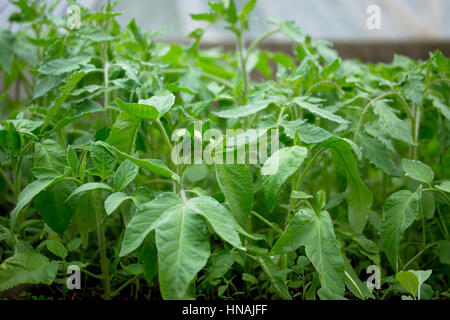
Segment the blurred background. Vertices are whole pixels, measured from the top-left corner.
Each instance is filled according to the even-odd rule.
[[[264,22],[268,19],[279,20],[295,20],[304,32],[316,39],[328,40],[334,43],[335,47],[344,58],[359,58],[366,61],[391,61],[393,53],[398,53],[417,58],[427,58],[429,50],[440,49],[446,56],[450,56],[450,0],[259,0],[254,11],[250,31],[246,36],[249,41],[272,28]],[[167,41],[185,41],[187,33],[206,23],[191,20],[189,13],[199,13],[208,11],[208,0],[117,0],[116,11],[125,13],[118,17],[118,21],[125,26],[133,17],[144,31],[171,25],[171,31],[161,38]],[[204,45],[227,45],[232,43],[233,35],[217,26],[209,30],[204,37]],[[367,12],[368,7],[376,4],[380,9],[380,29],[370,30],[367,26],[367,21],[371,14]],[[8,26],[8,16],[16,9],[6,0],[0,0],[0,26]],[[274,49],[289,50],[289,44],[284,36],[279,33],[264,44]],[[92,10],[98,10],[107,0],[77,0],[80,4]],[[66,15],[67,1],[61,0],[57,7],[56,12],[61,15]],[[247,0],[235,0],[239,9]],[[40,0],[52,3],[52,0]]]

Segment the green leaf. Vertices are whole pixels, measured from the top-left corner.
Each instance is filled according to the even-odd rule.
[[[329,75],[333,73],[340,68],[340,61],[339,59],[335,59],[333,63],[326,67],[322,72],[322,77],[324,78],[328,78]]]
[[[295,21],[284,21],[279,23],[280,29],[282,33],[283,33],[291,40],[298,43],[303,43],[305,40],[305,38],[301,31],[300,27],[299,27],[295,25]]]
[[[112,81],[114,84],[121,88],[125,90],[132,91],[141,86],[141,84],[135,80],[130,78],[126,79],[116,79]]]
[[[7,73],[11,73],[11,68],[13,63],[14,57],[14,49],[13,47],[14,43],[14,39],[12,34],[11,31],[6,29],[0,28],[0,65]]]
[[[237,223],[232,214],[213,198],[205,196],[201,196],[189,200],[187,205],[194,208],[194,210],[204,217],[211,225],[214,230],[221,238],[235,247],[242,250],[246,250],[242,246],[242,244],[236,229]]]
[[[71,168],[73,176],[76,177],[78,176],[78,158],[76,153],[71,146],[68,146],[67,151],[67,162]]]
[[[359,233],[361,233],[367,223],[368,215],[372,202],[372,194],[364,183],[359,174],[356,159],[352,147],[349,142],[341,138],[334,137],[320,144],[326,148],[330,148],[335,159],[342,167],[345,171],[347,178],[347,182],[350,188],[350,192],[348,197],[349,209],[348,216],[350,225],[353,230]]]
[[[262,101],[251,102],[248,104],[243,106],[235,107],[223,110],[212,112],[215,115],[221,118],[239,118],[248,116],[261,111],[268,107],[271,102],[270,100],[266,100]]]
[[[284,129],[287,136],[295,140],[295,136],[297,133],[301,141],[307,144],[313,144],[322,142],[328,139],[334,135],[322,128],[308,123],[304,120],[298,119],[299,120],[290,121],[282,120],[281,123]]]
[[[100,29],[98,28],[94,29],[89,27],[84,27],[82,28],[76,32],[81,38],[90,40],[90,41],[94,42],[98,42],[111,41],[116,39],[116,37],[107,34]]]
[[[367,284],[362,282],[357,275],[355,271],[351,265],[349,260],[344,256],[344,264],[346,275],[345,282],[346,286],[355,296],[364,300],[368,298],[376,299],[375,298],[371,291],[368,289]]]
[[[288,290],[284,276],[280,272],[278,266],[271,261],[269,257],[263,256],[258,256],[258,260],[265,274],[269,280],[272,286],[280,297],[286,300],[293,300]]]
[[[380,235],[384,250],[389,261],[394,270],[399,270],[399,264],[398,257],[401,238],[404,232],[416,219],[418,215],[418,207],[421,196],[421,191],[419,189],[413,193],[408,190],[401,190],[391,195],[386,201],[383,207]]]
[[[423,81],[423,76],[417,71],[412,71],[408,73],[407,74],[406,81],[404,85],[404,92],[406,97],[416,104],[421,105],[423,93],[425,89],[425,85]]]
[[[71,114],[67,117],[64,110],[64,116],[61,120],[56,123],[52,130],[53,132],[61,129],[65,127],[76,120],[81,118],[87,115],[91,115],[98,112],[103,112],[105,111],[101,105],[97,102],[93,101],[90,99],[85,99],[78,103],[72,104],[70,110]]]
[[[444,56],[439,50],[435,50],[433,54],[433,56],[435,60],[440,72],[444,74],[447,70],[448,66],[448,59],[444,57]]]
[[[6,128],[2,125],[0,123],[0,146],[6,146],[7,144],[7,132]]]
[[[21,149],[21,139],[19,134],[14,124],[10,122],[9,124],[8,122],[8,128],[6,136],[7,144],[10,153],[14,155],[19,153]]]
[[[140,45],[143,50],[147,49],[147,44],[138,27],[134,19],[133,19],[128,23],[127,27],[132,33],[134,38],[139,45]]]
[[[77,96],[81,95],[85,93],[93,93],[97,91],[99,91],[102,89],[104,89],[104,87],[98,85],[92,84],[94,85],[87,85],[73,91],[72,90],[71,96]],[[86,99],[87,101],[91,101],[90,99]]]
[[[82,240],[82,244],[83,248],[87,248],[89,241],[89,233],[96,230],[96,216],[92,209],[97,205],[94,201],[93,196],[91,192],[87,192],[79,196],[77,200],[77,204],[73,218],[73,224],[78,232],[79,232]]]
[[[47,168],[35,167],[31,169],[31,171],[33,175],[36,179],[47,178],[51,178],[59,176],[61,174],[58,170],[50,168]]]
[[[431,168],[425,164],[417,160],[402,159],[402,166],[403,170],[406,172],[406,175],[415,180],[426,183],[430,185],[434,179],[434,174]]]
[[[399,176],[398,170],[395,164],[392,159],[392,157],[385,145],[376,139],[371,138],[365,135],[361,134],[360,139],[362,151],[364,155],[371,163],[384,172],[389,175],[394,176]]]
[[[293,102],[297,104],[299,106],[320,117],[340,124],[344,124],[348,123],[348,121],[337,115],[328,111],[328,110],[324,109],[319,105],[308,102],[306,97],[298,97],[293,99]]]
[[[380,265],[380,259],[379,248],[377,244],[375,242],[368,239],[363,235],[361,234],[356,234],[353,238],[354,241],[358,244],[360,253],[361,253],[366,256],[371,260],[377,265]]]
[[[432,101],[434,107],[439,110],[442,115],[448,120],[450,120],[450,108],[445,104],[438,98],[434,96],[430,96],[430,98]]]
[[[156,109],[158,113],[158,118],[161,118],[165,113],[169,111],[174,104],[175,102],[175,97],[171,92],[170,94],[162,96],[152,96],[151,98],[143,100],[139,100],[139,103],[142,104],[147,105]]]
[[[154,237],[154,233],[153,236],[147,236],[141,246],[137,250],[137,255],[138,259],[143,265],[144,273],[144,277],[148,284],[150,285],[153,279],[157,272],[157,250]]]
[[[201,78],[202,74],[202,70],[198,68],[189,68],[179,79],[179,86],[186,89],[193,93],[181,92],[180,95],[181,99],[186,103],[191,103],[195,96],[199,91],[202,85]]]
[[[304,147],[294,146],[292,147],[288,147],[275,151],[275,153],[271,155],[264,164],[261,170],[262,178],[262,183],[267,206],[270,211],[272,211],[278,198],[278,196],[282,187],[290,176],[294,174],[300,167],[307,155],[307,149]]]
[[[216,170],[216,178],[219,186],[225,197],[227,203],[237,222],[244,228],[247,226],[247,218],[253,207],[254,194],[252,180],[248,167],[243,164],[228,164],[222,165],[216,164],[215,168]]]
[[[432,270],[428,270],[424,271],[420,270],[417,271],[413,270],[407,271],[401,271],[396,274],[396,278],[401,285],[415,298],[420,299],[421,295],[420,294],[420,288],[424,282],[428,279],[432,272]]]
[[[67,202],[73,197],[78,194],[88,191],[99,189],[107,190],[108,191],[113,192],[114,190],[109,186],[103,183],[93,182],[89,182],[91,183],[86,183],[82,185],[77,188],[67,197],[65,201]]]
[[[68,73],[71,73],[79,69],[81,64],[87,64],[92,57],[87,56],[76,56],[71,58],[66,59],[64,58],[51,60],[44,64],[39,67],[38,72],[45,75],[57,76]]]
[[[104,205],[107,216],[108,215],[112,214],[124,201],[129,200],[133,200],[133,198],[122,192],[118,192],[112,194],[105,200]]]
[[[158,264],[160,289],[163,299],[183,299],[191,282],[199,271],[205,266],[210,254],[210,246],[208,234],[204,218],[194,212],[192,207],[186,205],[180,204],[167,210],[156,228],[156,243],[158,250]]]
[[[48,139],[40,143],[35,143],[34,167],[50,168],[58,170],[59,172],[63,172],[65,167],[66,161],[66,152],[58,143],[53,140]]]
[[[145,118],[149,119],[154,120],[161,118],[173,105],[175,101],[175,96],[172,94],[161,96],[154,96],[149,99],[145,100],[139,100],[139,103],[127,103],[123,102],[119,97],[115,101],[118,107],[127,112],[141,118]]]
[[[426,220],[427,219],[432,219],[434,216],[436,208],[436,202],[434,194],[431,192],[424,192],[426,193],[422,193],[422,197],[421,200],[420,205],[422,209],[422,213]]]
[[[57,96],[49,110],[46,116],[45,121],[42,127],[44,130],[47,126],[53,119],[58,112],[60,108],[65,101],[78,83],[85,75],[84,71],[74,74],[68,78],[65,79],[65,85],[61,89],[61,93]]]
[[[44,242],[48,250],[55,255],[63,259],[63,260],[67,257],[68,253],[67,249],[64,246],[60,241],[54,240],[46,240]]]
[[[57,177],[49,177],[36,180],[27,185],[21,192],[19,195],[16,206],[10,214],[11,229],[15,229],[14,228],[16,224],[17,218],[20,212],[27,204],[31,202],[36,195],[56,181],[62,178],[62,175]]]
[[[154,230],[156,226],[156,223],[166,210],[181,203],[180,197],[174,193],[163,193],[151,201],[142,205],[138,212],[130,221],[126,228],[119,256],[122,257],[136,250],[141,244],[150,231]]]
[[[58,268],[58,263],[55,261],[51,262],[43,255],[33,252],[19,252],[4,261],[0,266],[0,292],[7,290],[21,284],[37,284],[41,283],[49,285],[53,282],[57,274]]]
[[[211,257],[212,259],[212,265],[210,269],[209,270],[209,275],[211,279],[217,279],[223,277],[228,271],[232,266],[234,264],[235,260],[234,256],[228,252],[224,250],[218,252]]]
[[[82,239],[80,238],[74,238],[74,239],[70,241],[67,245],[67,250],[70,251],[76,251],[80,247],[82,243]]]
[[[39,193],[34,199],[34,203],[37,210],[48,226],[61,235],[66,230],[75,211],[77,204],[77,199],[75,198],[66,202],[66,198],[76,189],[77,185],[74,181],[58,181]]]
[[[396,274],[396,278],[403,287],[415,298],[418,290],[419,285],[419,281],[417,276],[410,272],[406,271],[401,271]]]
[[[167,167],[163,161],[158,159],[139,159],[131,156],[104,142],[98,140],[97,144],[103,146],[110,151],[134,163],[140,167],[149,171],[171,179],[178,182],[180,181],[180,177],[175,173]]]
[[[33,94],[33,99],[36,99],[46,95],[49,91],[59,86],[63,80],[64,78],[64,74],[57,76],[43,76],[39,78],[34,87]]]
[[[249,15],[254,8],[256,3],[256,0],[250,0],[248,1],[247,1],[242,9],[239,13],[239,18],[242,20],[247,20]]]
[[[321,287],[317,292],[318,295],[321,300],[347,300],[343,295],[337,294],[332,291],[326,287]]]
[[[96,143],[92,143],[90,149],[90,153],[92,161],[96,169],[96,173],[104,180],[112,175],[117,162],[114,156],[104,147]]]
[[[396,116],[397,110],[393,109],[387,105],[385,101],[380,101],[374,104],[374,109],[375,113],[379,116],[379,120],[384,132],[393,138],[404,142],[411,145],[415,145],[411,134],[411,123],[409,119],[405,120],[402,120]]]
[[[450,193],[450,180],[446,180],[444,181],[440,184],[439,185],[435,185],[435,189],[436,188],[445,192]]]
[[[295,190],[291,192],[291,198],[296,199],[300,199],[304,200],[313,198],[313,196],[305,193],[306,192],[299,191],[295,191]]]
[[[192,20],[201,21],[214,22],[215,20],[215,18],[213,14],[206,13],[192,14],[191,12],[190,16]]]
[[[438,244],[439,252],[439,259],[442,264],[450,264],[450,241],[445,240],[441,240],[436,244]]]
[[[139,171],[139,167],[134,163],[128,160],[125,160],[119,167],[116,172],[114,176],[114,180],[113,184],[116,191],[120,191],[122,190],[132,182],[136,177],[137,176]]]
[[[339,249],[334,232],[332,221],[327,211],[323,211],[319,214],[308,208],[302,209],[295,214],[289,223],[286,229],[272,249],[272,253],[277,254],[293,251],[301,246],[305,246],[306,255],[309,259],[319,274],[320,279],[322,286],[328,289],[335,294],[343,296],[344,292],[344,261]]]
[[[135,116],[127,112],[123,111],[117,117],[114,123],[110,134],[106,142],[110,145],[118,149],[119,151],[127,153],[132,153],[136,137],[137,131],[141,122],[141,118]]]

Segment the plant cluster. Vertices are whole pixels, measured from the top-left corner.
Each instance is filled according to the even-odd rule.
[[[3,71],[3,91],[0,95],[0,190],[0,292],[4,297],[47,298],[119,297],[125,299],[374,299],[442,299],[450,297],[449,284],[450,242],[449,237],[450,157],[449,60],[436,50],[426,62],[395,55],[391,64],[369,64],[340,58],[329,42],[313,41],[292,22],[268,22],[273,29],[247,46],[244,40],[255,0],[237,9],[233,0],[209,3],[209,12],[190,15],[206,25],[190,33],[187,46],[155,41],[167,28],[142,32],[133,20],[124,28],[117,23],[113,6],[108,3],[99,13],[80,7],[81,28],[68,28],[67,18],[53,15],[54,7],[38,1],[14,0],[17,11],[8,19],[17,29],[0,29],[0,67]],[[176,144],[171,135],[182,127],[195,137],[195,131],[238,129],[244,135],[231,150],[215,150],[217,154],[247,150],[246,133],[279,129],[279,150],[273,150],[264,164],[175,164],[170,160]],[[236,36],[237,50],[203,49],[198,45],[208,28],[219,23]],[[275,33],[282,33],[293,43],[292,55],[260,49],[260,43]],[[66,285],[68,266],[80,268],[82,290],[69,290]],[[279,167],[273,175],[261,175],[276,157]],[[374,288],[367,287],[368,267],[374,270]],[[195,121],[202,121],[202,128],[194,128]],[[211,141],[200,141],[205,147]]]

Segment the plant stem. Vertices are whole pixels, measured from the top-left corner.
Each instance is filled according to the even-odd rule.
[[[444,220],[440,210],[439,206],[438,204],[437,209],[439,218],[442,225],[443,230],[444,230],[446,240],[447,239],[449,238],[449,237],[447,228],[445,222],[445,220]]]
[[[110,116],[110,110],[108,110],[109,104],[109,94],[108,90],[109,82],[109,64],[107,56],[107,52],[105,52],[104,74],[104,100],[104,104],[106,120],[106,124],[110,127],[112,126],[111,120],[109,114]]]
[[[260,215],[256,212],[255,211],[251,211],[251,215],[252,214],[259,219],[276,231],[281,234],[283,233],[283,231],[272,223]]]
[[[358,137],[360,128],[361,128],[364,117],[370,107],[371,106],[378,101],[390,95],[395,94],[397,94],[395,92],[391,92],[379,96],[369,101],[369,102],[364,108],[361,115],[355,130],[354,137],[354,139],[352,140],[356,141],[357,137]]]
[[[242,32],[241,32],[237,34],[237,40],[238,52],[243,80],[243,88],[245,101],[247,99],[248,93],[248,76],[246,68],[246,62],[244,50],[244,45],[243,41]]]
[[[417,159],[417,152],[419,136],[421,113],[420,107],[416,104],[414,104],[414,120],[412,123],[412,128],[413,134],[414,144],[412,147],[412,151],[411,158],[415,160]]]
[[[156,122],[166,142],[169,147],[170,151],[171,154],[172,152],[172,146],[171,142],[163,125],[160,120],[161,119],[156,119]]]
[[[422,202],[420,200],[419,205],[421,218],[422,228],[422,245],[424,249],[426,246],[426,232],[425,223],[425,219],[424,215]]]
[[[421,255],[428,249],[433,246],[436,245],[437,242],[433,242],[427,246],[419,252],[402,267],[401,271],[403,271],[415,260]],[[382,297],[381,296],[381,300],[383,300],[385,299],[392,288],[392,285],[389,285],[389,286]]]
[[[91,277],[99,280],[103,280],[103,277],[99,275],[94,274],[86,270],[82,269],[80,269],[80,271]]]
[[[14,186],[12,190],[13,190],[14,196],[15,201],[17,202],[20,191],[20,173],[19,168],[20,166],[18,162],[17,161],[14,167],[14,179],[13,177],[14,182]]]
[[[325,150],[325,148],[321,148],[310,160],[303,171],[300,177],[297,181],[294,191],[298,190],[300,187],[302,182],[305,177],[307,172],[310,168],[315,159]]]
[[[172,156],[172,152],[173,148],[171,142],[167,133],[163,125],[160,120],[161,119],[156,119],[156,122],[169,148],[170,152],[170,160]],[[174,170],[180,175],[179,169],[178,165],[176,165],[171,161],[170,161],[172,169]],[[176,184],[174,181],[173,188],[175,192],[176,189]],[[180,183],[180,188],[181,186],[181,181]]]
[[[376,102],[387,97],[388,96],[393,95],[397,97],[400,101],[404,110],[407,114],[412,124],[414,121],[414,119],[405,100],[403,98],[398,92],[393,91],[379,96],[371,100],[366,106],[363,110],[356,128],[355,131],[353,140],[356,142],[362,122],[364,118],[364,116],[367,112],[370,107],[371,106]]]
[[[256,49],[259,44],[269,37],[281,31],[279,30],[281,29],[277,28],[264,34],[253,42],[248,49],[246,54],[245,57],[244,62],[246,63],[251,53]]]
[[[21,150],[14,169],[14,192],[15,200],[17,201],[20,191],[20,174],[21,166],[23,159],[24,156],[28,149],[31,145],[31,142],[30,142]]]
[[[143,275],[141,274],[137,275],[134,276],[134,277],[130,279],[121,286],[116,290],[113,293],[112,291],[111,297],[113,297],[117,295],[125,288],[132,283],[138,279]]]
[[[308,89],[305,94],[306,95],[307,95],[312,92],[312,90],[321,85],[326,84],[327,84],[334,87],[335,88],[341,93],[342,93],[342,89],[335,83],[331,81],[327,80],[323,81],[321,81],[316,83],[310,87]]]
[[[14,187],[13,185],[6,175],[2,168],[0,168],[0,174],[4,179],[9,189],[13,192],[14,192]]]
[[[209,79],[220,83],[224,85],[230,89],[234,89],[234,85],[230,82],[217,76],[207,73],[203,72],[202,75],[204,78],[208,78]]]
[[[420,251],[411,259],[404,265],[402,269],[403,271],[415,260],[420,256],[428,249],[433,246],[436,245],[437,242],[433,242],[425,247]]]
[[[111,297],[111,287],[108,269],[108,264],[106,252],[105,237],[102,223],[101,206],[100,208],[101,200],[100,196],[98,191],[93,191],[94,195],[95,203],[96,225],[97,229],[98,243],[100,254],[100,261],[101,265],[102,275],[104,286],[104,298],[108,301]]]

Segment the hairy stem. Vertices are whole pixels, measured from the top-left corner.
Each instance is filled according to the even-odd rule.
[[[239,55],[240,64],[243,80],[243,86],[244,98],[246,101],[248,94],[248,76],[246,68],[246,62],[244,50],[244,45],[243,40],[242,33],[238,33],[237,36],[238,55]]]
[[[106,250],[106,245],[104,231],[102,223],[102,211],[100,206],[101,202],[101,199],[98,191],[94,191],[95,205],[96,225],[97,229],[98,243],[100,254],[100,261],[101,265],[102,275],[104,286],[104,298],[108,301],[111,297],[111,287],[109,273],[108,268],[108,264]]]
[[[417,152],[419,140],[419,135],[421,116],[421,112],[420,107],[416,104],[414,104],[414,120],[412,123],[412,130],[413,134],[414,144],[412,147],[412,151],[411,158],[413,159],[417,159]]]

